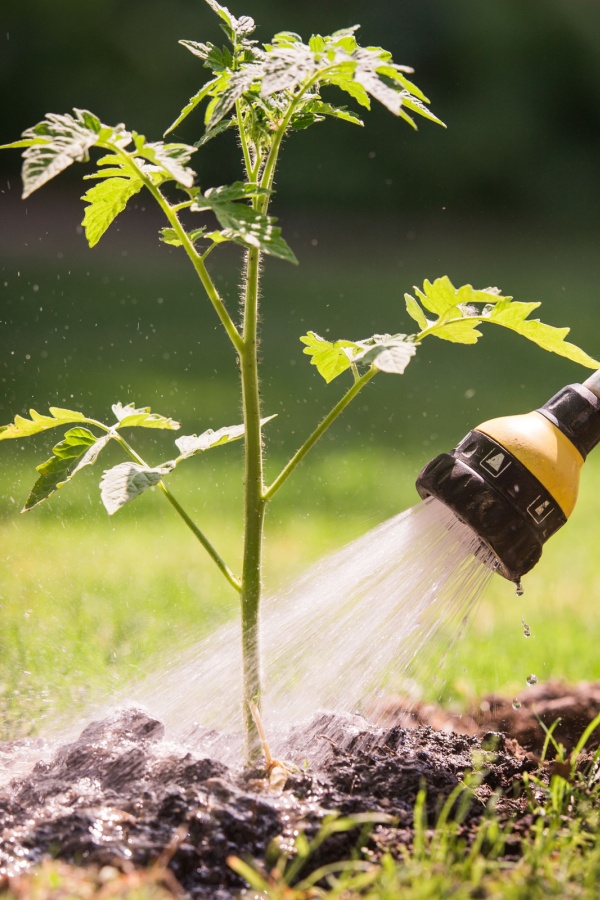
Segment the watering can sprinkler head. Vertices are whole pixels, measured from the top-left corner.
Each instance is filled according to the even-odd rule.
[[[483,423],[467,434],[453,451],[439,455],[426,465],[419,475],[416,484],[420,497],[433,496],[450,508],[458,518],[471,527],[496,557],[496,571],[515,583],[539,561],[544,542],[566,522],[574,507],[577,498],[580,469],[589,451],[600,442],[600,369],[583,383],[566,386],[540,408],[527,414],[493,419]]]

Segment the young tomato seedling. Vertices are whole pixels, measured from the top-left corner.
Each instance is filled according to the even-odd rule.
[[[367,111],[374,99],[414,129],[416,116],[441,126],[422,91],[409,79],[410,68],[397,64],[383,48],[359,46],[356,26],[325,36],[313,35],[307,44],[293,32],[281,32],[264,45],[251,38],[256,26],[249,16],[236,17],[214,0],[206,1],[219,18],[228,42],[224,47],[187,40],[181,42],[211,74],[164,134],[171,133],[204,102],[204,133],[195,145],[166,141],[152,141],[123,125],[109,126],[87,110],[75,109],[72,114],[48,114],[43,121],[24,132],[22,139],[3,148],[22,148],[24,198],[75,162],[89,162],[91,151],[98,152],[95,171],[84,177],[94,182],[84,195],[84,233],[93,247],[134,195],[146,190],[162,210],[166,221],[159,239],[183,249],[231,343],[240,372],[243,423],[176,439],[177,456],[152,466],[136,452],[124,435],[132,428],[179,429],[179,423],[131,403],[113,405],[114,420],[104,423],[73,410],[51,407],[47,416],[33,410],[0,429],[0,440],[25,437],[63,426],[69,426],[49,459],[38,467],[38,477],[24,508],[30,510],[96,460],[109,442],[119,443],[128,459],[103,473],[100,484],[102,500],[110,516],[151,486],[158,486],[240,597],[243,656],[243,712],[248,756],[255,755],[261,744],[251,709],[260,709],[259,620],[264,515],[268,504],[316,442],[377,373],[402,374],[424,339],[431,337],[473,345],[481,335],[479,326],[490,323],[507,327],[547,349],[594,369],[600,364],[565,339],[569,330],[551,327],[528,317],[540,304],[516,302],[493,288],[456,287],[444,276],[405,294],[406,310],[419,329],[414,333],[377,334],[358,340],[326,341],[311,330],[300,339],[311,362],[328,384],[348,372],[351,384],[272,482],[264,481],[262,427],[274,417],[262,415],[260,400],[259,339],[259,282],[263,256],[275,256],[296,265],[297,259],[269,213],[276,170],[284,138],[332,117],[362,127],[358,113],[336,103],[336,94]],[[180,463],[212,448],[241,438],[244,442],[244,539],[242,572],[236,575],[166,486],[165,479]],[[240,179],[233,184],[201,189],[191,160],[209,140],[232,130],[241,150]],[[229,304],[217,289],[207,266],[208,257],[220,244],[239,244],[245,257],[240,319],[237,302]]]

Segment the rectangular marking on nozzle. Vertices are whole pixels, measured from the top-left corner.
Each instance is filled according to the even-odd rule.
[[[526,509],[529,514],[537,524],[541,524],[554,510],[555,508],[549,499],[542,498],[542,495],[538,495]]]

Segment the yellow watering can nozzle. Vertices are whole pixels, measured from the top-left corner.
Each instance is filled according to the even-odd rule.
[[[426,465],[419,475],[416,484],[420,497],[433,496],[452,509],[456,516],[470,526],[495,555],[497,571],[510,580],[517,581],[537,563],[548,538],[566,522],[576,502],[580,469],[587,455],[600,441],[600,369],[583,383],[566,386],[540,408],[530,413],[488,420],[469,432],[451,453],[441,454]]]

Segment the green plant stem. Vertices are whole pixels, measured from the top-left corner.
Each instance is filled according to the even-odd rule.
[[[260,709],[259,611],[261,590],[262,545],[265,505],[263,494],[263,466],[258,366],[258,344],[257,339],[260,253],[258,249],[249,249],[246,262],[243,334],[243,348],[240,354],[240,365],[245,431],[244,544],[241,601],[243,675],[243,711],[247,758],[252,761],[260,752],[260,739],[248,701],[252,702]]]
[[[269,501],[284,483],[290,475],[319,439],[349,404],[374,376],[377,370],[373,367],[358,379],[324,418],[308,438],[297,451],[277,477],[265,491],[263,495],[264,501]]]
[[[237,591],[241,592],[241,584],[239,580],[227,565],[209,540],[186,512],[166,486],[160,480],[158,487],[215,563],[231,586]],[[117,441],[134,461],[145,467],[149,466],[142,458],[121,435],[114,435]]]
[[[236,351],[240,354],[242,343],[242,339],[225,306],[207,270],[202,257],[196,250],[179,220],[177,215],[158,189],[150,182],[148,186],[180,240],[183,247],[191,261],[205,291],[225,329],[228,336]]]
[[[243,126],[243,120],[240,100],[237,100],[235,105],[237,118],[238,130],[244,161],[248,181],[254,181],[254,173],[245,130]]]

